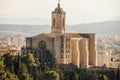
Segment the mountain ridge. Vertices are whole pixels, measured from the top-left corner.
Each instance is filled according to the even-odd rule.
[[[70,25],[66,25],[66,32],[70,32],[83,33],[97,33],[95,34],[104,33],[119,33],[120,35],[120,20],[118,21],[110,21],[100,22],[92,23],[82,24]],[[28,25],[12,24],[0,24],[0,32],[5,32],[5,31],[7,32],[8,31],[12,33],[12,32],[16,32],[21,33],[30,34],[34,35],[42,33],[47,33],[51,31],[51,26],[49,25]]]

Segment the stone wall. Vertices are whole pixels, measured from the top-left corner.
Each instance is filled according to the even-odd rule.
[[[81,39],[79,42],[79,46],[80,54],[80,67],[83,68],[87,68],[89,64],[89,55],[88,46],[88,42],[87,38],[83,38],[85,39]]]
[[[97,58],[96,45],[96,35],[94,34],[89,34],[89,64],[91,65],[95,65],[93,66],[97,65]]]
[[[79,44],[79,40],[80,42],[81,38],[72,38],[71,45],[72,43],[71,47],[72,45],[72,63],[75,64],[79,69],[80,67],[80,54],[81,54],[79,49],[81,46]]]
[[[53,52],[54,46],[53,47],[54,42],[53,44],[53,38],[50,38],[43,35],[41,35],[37,37],[33,37],[32,40],[32,48],[39,49],[40,48],[39,45],[40,41],[43,41],[41,40],[45,41],[46,45],[46,49],[50,51],[52,55],[53,54],[54,56],[54,50]]]
[[[58,63],[63,63],[61,59],[60,59],[62,54],[59,53],[61,53],[60,50],[60,36],[59,36],[55,38],[54,41],[54,47],[55,57]]]

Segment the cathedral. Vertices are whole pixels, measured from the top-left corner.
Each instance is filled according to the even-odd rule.
[[[65,13],[61,7],[60,8],[60,3],[58,3],[56,8],[55,9],[52,13],[52,18],[51,33],[43,33],[35,36],[29,37],[26,38],[26,47],[22,48],[21,51],[22,54],[32,53],[35,57],[40,58],[42,57],[40,56],[46,55],[47,57],[48,53],[44,54],[41,55],[40,52],[42,52],[44,50],[48,50],[49,53],[56,58],[57,62],[57,63],[62,64],[69,64],[71,63],[75,65],[79,68],[87,68],[93,65],[94,66],[96,66],[97,62],[96,56],[97,58],[96,49],[96,35],[93,33],[66,33],[65,28],[66,30],[65,26],[66,12]]]

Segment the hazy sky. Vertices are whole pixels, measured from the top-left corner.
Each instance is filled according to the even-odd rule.
[[[120,16],[120,0],[61,0],[61,7],[62,7],[64,11],[66,11],[67,24],[74,24],[85,23],[92,22],[101,21],[112,20],[110,19],[115,18],[119,16]],[[51,11],[53,11],[56,7],[58,0],[0,0],[0,17],[1,19],[8,18],[40,18],[46,20],[46,24],[50,24],[51,18]],[[5,23],[5,20],[4,21]]]

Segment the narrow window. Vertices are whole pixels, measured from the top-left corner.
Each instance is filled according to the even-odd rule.
[[[65,25],[65,21],[63,17],[63,28]]]
[[[53,27],[55,27],[55,19],[53,19]]]
[[[67,59],[67,54],[66,57]]]
[[[62,60],[63,59],[63,55],[61,55]]]

